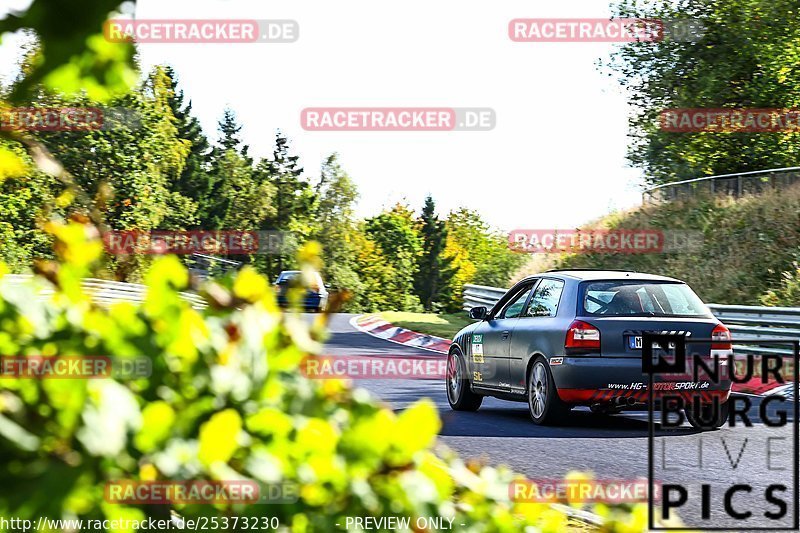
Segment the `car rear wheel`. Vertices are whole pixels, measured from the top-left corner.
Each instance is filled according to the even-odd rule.
[[[463,356],[459,350],[453,350],[448,356],[446,381],[448,402],[452,409],[458,411],[477,411],[482,404],[483,396],[475,393],[471,390],[469,381],[467,375],[466,363]]]
[[[534,363],[529,374],[527,391],[529,411],[532,420],[539,425],[552,425],[564,421],[571,408],[560,399],[551,373],[548,366],[543,358],[539,357]]]
[[[703,404],[700,413],[695,413],[693,408],[688,407],[684,410],[687,420],[694,428],[707,430],[720,428],[728,421],[729,415],[729,402],[726,401],[719,404],[719,408],[715,410],[713,404]]]

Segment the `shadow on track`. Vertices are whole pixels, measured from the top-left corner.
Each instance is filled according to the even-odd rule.
[[[613,415],[594,414],[586,410],[575,408],[559,426],[537,426],[531,420],[526,408],[505,408],[485,407],[474,413],[447,411],[442,412],[443,427],[440,434],[444,436],[556,438],[619,438],[646,439],[648,435],[647,411]],[[693,435],[701,431],[687,426],[661,431],[657,425],[657,436],[672,436]],[[631,414],[640,416],[633,418]]]

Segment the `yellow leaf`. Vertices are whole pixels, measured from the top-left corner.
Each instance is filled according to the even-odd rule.
[[[135,438],[135,444],[138,449],[146,453],[152,451],[162,442],[167,438],[175,421],[175,413],[171,406],[165,402],[161,401],[156,401],[146,405],[142,412],[142,418],[143,422],[141,428]]]
[[[22,177],[25,176],[29,169],[23,159],[15,152],[5,147],[0,146],[0,182],[10,178]]]
[[[149,463],[140,466],[140,472],[139,476],[140,480],[145,481],[155,481],[157,478],[158,472],[155,466]]]
[[[55,202],[57,206],[63,208],[69,206],[73,202],[75,198],[75,194],[69,188],[56,198]]]
[[[396,434],[405,452],[412,454],[432,444],[437,435],[441,425],[436,408],[432,402],[426,399],[418,401],[399,415],[395,429]]]
[[[227,463],[238,448],[238,436],[242,429],[242,420],[239,414],[233,409],[228,409],[212,416],[210,420],[202,425],[200,430],[199,449],[198,457],[201,462],[208,466],[218,462]]]
[[[238,297],[251,302],[256,302],[266,295],[269,289],[269,285],[264,277],[260,275],[251,267],[245,267],[240,271],[235,280],[233,287],[234,294]]]

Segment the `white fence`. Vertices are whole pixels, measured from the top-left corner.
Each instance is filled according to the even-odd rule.
[[[143,303],[147,289],[145,285],[104,280],[92,278],[82,280],[82,286],[84,290],[94,303],[106,307],[116,302]],[[191,293],[183,292],[179,295],[195,309],[204,309],[209,305],[201,296]],[[20,284],[31,281],[32,275],[7,275],[2,279],[3,283]],[[38,292],[41,297],[46,298],[53,294],[53,289],[43,283]]]
[[[707,304],[712,311],[730,330],[734,340],[800,340],[800,308],[788,307],[771,307]],[[465,285],[463,309],[467,311],[473,307],[484,306],[491,308],[508,289],[476,285]],[[788,345],[779,347],[775,345],[759,347],[751,343],[751,345],[735,345],[736,352],[767,354],[792,355],[792,350]]]

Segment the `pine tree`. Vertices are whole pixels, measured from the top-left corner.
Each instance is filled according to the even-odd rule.
[[[299,156],[290,155],[288,139],[278,130],[276,137],[272,158],[261,162],[258,167],[258,173],[261,179],[266,180],[272,184],[275,192],[274,199],[274,216],[265,220],[263,229],[287,231],[299,219],[308,215],[313,204],[314,192],[307,180],[302,178],[304,169],[298,165]],[[283,269],[284,257],[277,255],[275,265],[275,270],[279,271]]]
[[[231,209],[237,208],[231,204],[233,200],[231,196],[233,192],[225,181],[231,179],[230,172],[231,165],[237,168],[247,169],[253,179],[255,178],[251,160],[247,155],[247,146],[242,144],[239,133],[243,127],[237,122],[236,114],[229,108],[224,110],[223,116],[218,123],[219,138],[216,146],[212,149],[209,178],[209,192],[208,199],[203,216],[206,227],[210,229],[230,229],[223,226],[229,221]]]
[[[417,271],[414,282],[415,291],[426,310],[436,310],[437,304],[441,304],[449,298],[448,290],[450,286],[450,280],[454,273],[451,267],[452,258],[445,258],[444,253],[447,240],[447,229],[444,221],[440,221],[435,213],[435,204],[431,196],[427,196],[420,219],[419,231],[422,237],[422,252],[419,257]]]
[[[221,135],[219,143],[224,151],[229,150],[237,150],[241,142],[238,136],[242,128],[243,127],[237,123],[235,112],[227,107],[224,111],[223,116],[218,125],[218,129]]]
[[[211,193],[213,186],[213,177],[210,166],[211,160],[211,147],[208,139],[203,132],[199,120],[192,115],[192,102],[185,103],[183,91],[178,89],[178,81],[174,70],[168,66],[163,68],[170,81],[171,94],[168,101],[177,122],[178,137],[189,143],[189,153],[183,170],[172,185],[171,189],[194,201],[197,205],[197,222],[201,228],[207,220],[207,215],[213,200]]]

